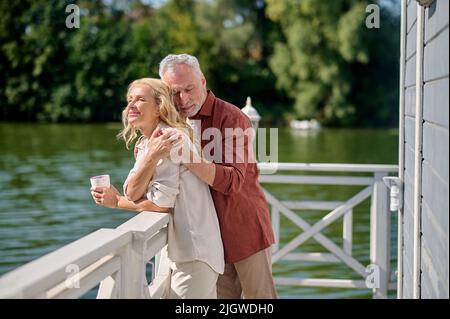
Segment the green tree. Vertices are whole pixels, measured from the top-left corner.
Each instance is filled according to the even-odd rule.
[[[0,85],[0,110],[2,117],[14,120],[33,120],[45,112],[45,106],[53,99],[52,92],[65,70],[65,63],[67,56],[65,42],[71,37],[70,33],[65,31],[65,6],[70,2],[38,0],[34,1],[1,1],[0,6],[0,51],[0,71],[2,75]]]
[[[316,117],[326,124],[341,125],[357,124],[366,107],[365,102],[375,95],[370,90],[374,90],[378,93],[396,91],[391,87],[386,87],[387,83],[375,83],[381,78],[389,76],[388,72],[395,72],[397,50],[390,47],[391,51],[380,54],[380,50],[370,51],[387,40],[379,35],[389,32],[395,33],[395,23],[383,24],[383,17],[388,17],[390,22],[395,18],[389,17],[390,12],[382,11],[382,33],[365,27],[366,14],[365,9],[369,1],[351,0],[318,1],[310,0],[297,1],[293,0],[279,1],[267,0],[267,13],[269,17],[280,23],[285,39],[275,44],[274,54],[270,59],[270,65],[277,77],[277,87],[285,91],[295,100],[295,113],[298,118],[309,118]],[[377,113],[371,115],[371,119],[385,118],[386,110],[393,110],[398,105],[391,105],[392,99],[378,99]],[[369,72],[385,58],[389,55],[386,67],[382,70],[382,74],[375,79]],[[358,85],[360,81],[365,81],[364,85]],[[357,91],[363,87],[363,92]]]
[[[150,77],[158,77],[158,69],[160,60],[168,53],[172,51],[172,44],[167,39],[167,31],[169,27],[169,22],[162,17],[159,10],[140,4],[133,8],[132,12],[134,16],[131,26],[131,32],[128,45],[132,48],[131,52],[130,71],[134,78]]]
[[[73,73],[70,80],[65,84],[72,89],[62,92],[69,94],[61,99],[56,107],[67,107],[68,111],[67,118],[81,120],[102,121],[114,119],[118,119],[125,104],[126,85],[134,78],[129,69],[133,50],[129,36],[131,29],[128,19],[121,11],[115,11],[111,13],[110,9],[97,3],[85,3],[83,8],[89,12],[83,17],[79,28],[68,44],[70,54],[68,62]]]
[[[128,69],[130,58],[130,48],[125,45],[128,37],[128,30],[120,11],[107,7],[101,2],[90,0],[78,1],[77,5],[82,9],[79,28],[70,29],[66,27],[66,6],[74,1],[42,0],[24,1],[1,2],[0,13],[5,17],[0,24],[1,41],[0,52],[2,79],[0,95],[2,117],[11,120],[71,121],[90,120],[108,120],[113,118],[115,114],[120,114],[119,97],[123,100],[124,85],[130,80]]]
[[[382,7],[381,29],[368,29],[364,27],[366,0],[335,0],[331,1],[293,0],[200,0],[134,1],[116,0],[104,1],[80,0],[75,3],[81,8],[80,29],[68,29],[65,24],[67,15],[64,8],[75,1],[53,0],[0,1],[0,112],[2,120],[81,121],[100,121],[117,120],[125,103],[124,95],[128,84],[134,79],[147,76],[158,77],[158,63],[169,53],[189,53],[198,56],[209,85],[217,95],[241,107],[247,96],[252,96],[254,104],[266,119],[273,122],[283,118],[282,114],[294,110],[295,116],[302,118],[317,117],[327,124],[351,125],[378,125],[396,122],[397,99],[398,17]]]
[[[208,85],[219,96],[242,107],[247,96],[252,96],[254,104],[263,115],[266,120],[272,121],[281,118],[280,114],[285,111],[286,105],[284,95],[279,93],[274,85],[275,76],[268,64],[267,58],[272,50],[272,45],[279,37],[280,32],[277,24],[266,17],[265,12],[265,2],[258,0],[219,0],[215,1],[199,1],[196,6],[195,15],[195,20],[201,32],[198,37],[202,48],[197,53],[208,81]]]

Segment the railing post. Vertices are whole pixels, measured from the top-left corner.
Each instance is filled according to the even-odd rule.
[[[344,215],[343,220],[343,249],[350,257],[352,254],[352,246],[353,238],[352,234],[353,230],[353,210],[351,209]]]
[[[120,270],[113,274],[114,275],[109,276],[101,281],[100,284],[97,294],[96,299],[117,299],[120,289],[120,284],[121,272]]]
[[[161,249],[155,256],[155,264],[152,276],[152,282],[158,274],[167,274],[170,264],[168,257],[168,254],[167,245]]]
[[[272,253],[276,252],[279,248],[280,234],[280,213],[279,208],[272,204],[271,211],[271,221],[275,239],[275,243],[272,246]]]
[[[166,298],[167,281],[169,278],[171,272],[170,265],[170,261],[168,257],[167,245],[161,249],[155,256],[155,261],[154,274],[153,279],[148,288],[149,298],[154,299]]]
[[[370,256],[371,264],[375,266],[379,276],[375,276],[375,280],[373,290],[373,298],[379,299],[388,297],[388,289],[390,273],[390,221],[389,206],[388,189],[383,181],[383,177],[387,174],[382,172],[377,172],[374,176],[374,181],[372,198],[371,203],[370,232]]]
[[[132,241],[125,249],[121,256],[121,274],[119,299],[140,299],[144,297],[144,290],[146,287],[144,280],[146,278],[145,267],[146,264],[144,258],[145,246],[145,242],[138,232],[134,232]]]

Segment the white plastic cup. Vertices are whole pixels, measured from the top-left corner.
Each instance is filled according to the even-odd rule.
[[[108,175],[99,175],[90,178],[91,186],[94,187],[98,187],[96,186],[103,187],[110,187],[110,176]]]

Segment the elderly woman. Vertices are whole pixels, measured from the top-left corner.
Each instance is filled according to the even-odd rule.
[[[192,142],[192,130],[183,118],[178,113],[172,101],[168,86],[159,79],[144,78],[131,82],[127,94],[128,104],[122,114],[124,129],[117,135],[124,140],[127,147],[140,135],[135,145],[135,163],[124,184],[124,194],[127,194],[127,187],[146,187],[146,195],[142,198],[136,199],[121,195],[114,186],[91,188],[91,194],[97,204],[112,208],[119,208],[140,212],[147,211],[169,213],[171,218],[168,227],[168,254],[170,265],[170,275],[165,298],[216,298],[216,284],[218,276],[224,272],[224,256],[218,219],[208,186],[183,166],[181,162],[180,152],[171,151],[171,156],[167,157],[175,141],[190,148],[188,154],[197,152]],[[144,170],[152,177],[149,184],[141,184],[137,172]],[[161,141],[157,135],[171,134],[172,138]],[[154,163],[153,169],[146,169],[149,160]],[[179,151],[185,149],[178,147]]]

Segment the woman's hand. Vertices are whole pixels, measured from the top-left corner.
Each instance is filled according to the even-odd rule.
[[[146,158],[151,158],[157,162],[158,161],[165,158],[169,155],[171,150],[173,146],[180,141],[182,137],[181,133],[176,130],[172,129],[165,129],[164,131],[159,128],[156,128],[149,140],[149,151]]]
[[[119,199],[121,195],[115,187],[111,185],[110,187],[91,187],[91,194],[96,204],[110,208],[117,208],[118,206]]]

